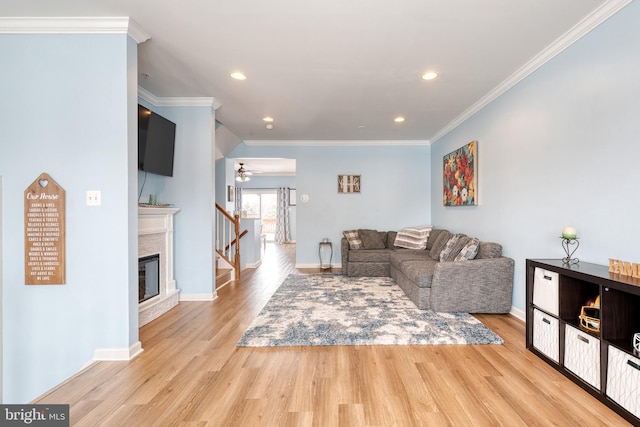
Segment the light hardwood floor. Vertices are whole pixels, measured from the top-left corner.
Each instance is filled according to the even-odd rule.
[[[629,425],[619,416],[525,349],[525,324],[510,315],[482,315],[477,317],[505,340],[505,345],[465,346],[456,345],[256,348],[238,348],[236,343],[284,278],[291,272],[313,273],[319,270],[295,270],[295,245],[269,245],[263,263],[258,269],[243,272],[242,280],[222,287],[215,302],[183,302],[162,317],[141,328],[140,337],[145,352],[131,362],[98,362],[43,397],[37,403],[67,403],[71,405],[71,421],[73,426],[237,426],[241,427],[264,426],[526,426],[539,425],[580,426]]]

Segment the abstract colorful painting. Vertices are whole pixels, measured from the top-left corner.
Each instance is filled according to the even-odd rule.
[[[443,202],[444,206],[462,206],[477,205],[477,141],[473,141],[443,157]]]

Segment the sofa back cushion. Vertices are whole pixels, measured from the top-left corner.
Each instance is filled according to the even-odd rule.
[[[429,237],[427,241],[426,250],[429,251],[431,250],[433,246],[439,235],[443,232],[447,231],[448,230],[440,229],[432,229],[429,235]]]
[[[480,242],[478,250],[478,253],[475,258],[476,259],[498,258],[502,256],[502,247],[500,244],[491,242]]]
[[[377,230],[363,229],[359,229],[358,232],[360,238],[363,244],[363,249],[382,249],[386,248],[385,241],[387,237],[386,232],[378,232]]]
[[[451,238],[452,234],[445,230],[441,230],[431,247],[429,254],[431,258],[435,260],[439,260],[440,254],[444,248],[448,240]]]
[[[396,240],[397,232],[395,231],[388,231],[387,234],[387,238],[386,243],[388,248],[392,248],[394,246],[395,238]]]

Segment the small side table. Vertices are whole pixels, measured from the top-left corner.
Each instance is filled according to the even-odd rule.
[[[327,241],[321,241],[319,244],[319,249],[320,269],[331,269],[332,253],[333,255],[332,243]]]

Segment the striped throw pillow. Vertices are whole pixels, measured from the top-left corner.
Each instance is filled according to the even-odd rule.
[[[426,249],[426,244],[430,233],[433,228],[430,224],[426,226],[408,227],[398,231],[394,244],[394,246],[404,248],[422,250]]]

